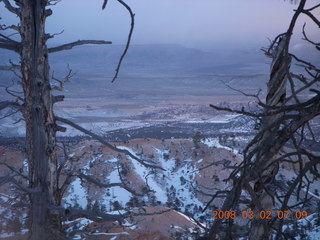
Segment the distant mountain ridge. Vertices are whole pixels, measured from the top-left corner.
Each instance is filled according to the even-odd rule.
[[[71,82],[66,85],[67,90],[72,89],[75,94],[92,92],[93,97],[98,90],[113,91],[126,95],[139,91],[139,94],[154,93],[154,90],[161,90],[163,94],[171,94],[176,89],[187,94],[194,93],[202,94],[209,91],[213,94],[213,89],[224,87],[221,82],[233,81],[235,87],[264,87],[270,71],[270,59],[266,58],[260,49],[227,47],[214,49],[210,52],[174,44],[151,44],[147,45],[134,45],[130,46],[128,53],[123,62],[119,76],[121,84],[117,85],[118,81],[111,86],[110,83],[121,55],[124,49],[124,45],[89,45],[76,47],[71,50],[51,54],[49,58],[51,70],[56,78],[63,79],[68,72],[68,65],[76,74]],[[9,65],[9,59],[18,64],[19,60],[17,55],[8,51],[0,50],[0,65]],[[5,87],[16,77],[11,73],[0,71],[0,84]],[[313,49],[300,45],[295,51],[311,57]],[[88,85],[88,80],[94,84]]]
[[[171,72],[202,73],[225,73],[227,67],[228,72],[237,70],[237,69],[252,65],[267,65],[271,60],[266,58],[261,50],[256,48],[250,48],[220,47],[218,46],[210,51],[205,51],[197,49],[185,47],[177,44],[148,44],[144,45],[131,45],[127,54],[123,62],[123,67],[122,71],[126,73],[133,70],[142,69],[146,71],[159,72],[163,73],[165,71]],[[67,64],[74,68],[93,67],[103,67],[105,71],[114,71],[120,57],[124,49],[125,45],[86,45],[75,47],[71,50],[55,53],[50,55],[49,60],[52,67],[55,71],[60,71],[60,68],[65,69]],[[307,56],[313,61],[317,61],[314,57],[314,49],[306,45],[301,44],[297,47],[293,47],[292,51],[300,55]],[[9,59],[19,62],[18,55],[0,49],[0,65],[4,65],[9,64]]]
[[[127,71],[138,68],[151,69],[155,70],[158,69],[161,73],[165,70],[170,71],[198,72],[198,69],[205,67],[216,67],[226,65],[244,63],[242,62],[254,63],[258,61],[263,63],[264,59],[263,53],[251,51],[224,49],[225,50],[218,49],[212,52],[206,52],[201,50],[184,47],[180,45],[169,44],[165,45],[159,45],[153,44],[151,45],[134,45],[130,46],[128,53],[123,63],[123,71]],[[75,48],[71,51],[67,51],[54,54],[50,58],[53,65],[59,65],[63,62],[68,62],[73,65],[85,65],[89,64],[96,65],[104,65],[108,70],[108,66],[115,66],[125,46],[119,45],[108,45],[106,46],[83,46]]]

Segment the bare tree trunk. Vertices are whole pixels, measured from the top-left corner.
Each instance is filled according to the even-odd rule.
[[[45,23],[46,17],[46,1],[40,0],[23,0],[20,13],[21,29],[21,50],[20,54],[21,58],[21,68],[23,88],[25,96],[25,107],[24,116],[26,124],[26,146],[29,165],[29,184],[32,191],[30,195],[31,203],[31,230],[30,239],[34,240],[38,240],[48,239],[49,231],[48,226],[50,222],[47,205],[54,202],[57,184],[55,171],[57,166],[56,157],[54,153],[56,129],[53,111],[53,104],[49,76],[48,52],[46,44]]]
[[[270,164],[277,156],[278,152],[275,147],[276,143],[277,135],[281,134],[280,123],[274,127],[271,127],[273,123],[277,122],[285,113],[280,113],[278,114],[274,114],[264,117],[261,128],[263,129],[268,128],[268,130],[264,134],[261,141],[260,148],[256,155],[256,169],[252,169],[260,178],[255,182],[254,191],[257,193],[260,210],[256,205],[255,211],[272,211],[275,207],[275,192],[276,190],[273,181],[279,169],[278,164]],[[289,55],[288,51],[291,35],[296,22],[299,15],[303,10],[306,0],[301,0],[299,6],[292,19],[288,31],[280,37],[277,45],[271,51],[271,56],[273,59],[271,66],[270,78],[268,84],[268,90],[266,100],[266,105],[268,106],[264,112],[269,113],[273,111],[272,107],[282,107],[285,103],[287,82],[290,77],[290,70],[291,58]],[[271,230],[265,218],[252,222],[249,237],[250,240],[263,240],[272,238]]]
[[[28,187],[18,184],[14,177],[10,180],[29,195],[31,206],[29,217],[30,227],[30,240],[56,239],[65,238],[61,232],[61,221],[66,209],[60,206],[63,195],[73,176],[69,175],[60,188],[59,179],[64,163],[58,167],[56,152],[56,131],[64,131],[66,129],[55,124],[59,118],[54,115],[53,104],[64,99],[64,95],[52,96],[52,90],[62,90],[64,81],[55,80],[60,82],[60,87],[52,89],[50,84],[48,54],[71,49],[76,46],[87,44],[111,44],[111,41],[97,40],[80,40],[48,49],[46,43],[48,39],[55,37],[45,33],[46,18],[52,14],[51,10],[45,8],[56,3],[58,1],[40,0],[17,0],[13,6],[9,0],[0,0],[8,11],[20,17],[20,25],[7,27],[1,24],[1,30],[11,29],[20,33],[21,41],[19,42],[1,34],[0,39],[0,48],[16,52],[20,55],[20,66],[16,65],[0,67],[3,70],[11,70],[20,67],[24,99],[18,97],[21,102],[5,101],[0,102],[0,110],[7,108],[14,108],[22,112],[26,125],[26,148],[28,164]],[[126,150],[118,149],[100,137],[65,119],[60,118],[61,122],[65,122],[85,133],[95,137],[110,148],[116,151],[126,154],[148,167],[159,167],[148,163],[138,158]],[[134,25],[134,14],[129,6],[125,2],[118,0],[129,12],[131,17],[131,26],[126,47],[119,61],[113,81],[117,78],[122,61],[128,49],[130,43]],[[116,183],[117,185],[131,191],[124,183]],[[71,77],[71,70],[66,77],[67,80]],[[110,215],[106,215],[103,219],[110,219]],[[91,214],[81,213],[88,217]],[[108,184],[104,187],[114,187]]]
[[[283,116],[283,113],[279,113],[264,117],[261,128],[268,128],[268,131],[265,132],[262,138],[262,144],[255,159],[262,164],[258,164],[259,168],[255,170],[260,174],[260,179],[255,184],[254,190],[257,194],[261,209],[256,206],[255,211],[258,212],[262,210],[265,211],[270,211],[274,210],[274,193],[272,187],[272,181],[278,170],[277,166],[273,165],[266,169],[265,169],[272,161],[277,156],[270,157],[270,148],[275,144],[272,142],[279,130],[279,126],[272,128],[269,127],[281,117]],[[283,105],[286,97],[287,73],[289,73],[290,59],[286,53],[287,47],[287,39],[285,35],[280,38],[278,45],[273,50],[272,57],[273,59],[271,67],[270,79],[268,83],[268,90],[266,100],[266,104],[270,107],[279,107]],[[266,219],[261,219],[252,222],[249,239],[254,240],[270,239],[271,236]],[[271,108],[265,109],[266,113],[273,111]]]

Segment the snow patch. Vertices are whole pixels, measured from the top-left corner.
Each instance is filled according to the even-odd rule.
[[[170,197],[170,201],[175,201],[175,199],[178,199],[181,205],[179,209],[184,212],[188,211],[193,212],[195,208],[204,207],[203,203],[198,200],[195,195],[194,190],[190,190],[197,186],[193,185],[198,169],[193,165],[192,159],[186,159],[180,160],[172,158],[168,159],[164,159],[163,155],[168,155],[169,152],[165,150],[163,151],[155,148],[155,150],[158,155],[159,161],[162,165],[162,167],[166,170],[163,174],[165,180],[157,178],[158,181],[163,183],[166,187],[167,198]],[[199,215],[199,211],[194,212],[195,216]],[[176,166],[179,165],[179,167]]]
[[[122,188],[117,186],[118,187],[114,187],[110,188],[109,192],[105,196],[103,199],[103,203],[107,206],[113,205],[112,204],[112,202],[118,201],[121,206],[125,206],[126,203],[129,202],[130,198],[131,198],[132,194],[126,190]],[[118,171],[119,170],[115,169],[107,176],[107,181],[109,181],[111,183],[121,183],[121,180],[119,176]]]
[[[108,159],[107,162],[112,163],[118,162],[118,159],[116,158],[111,158],[113,159]]]
[[[239,153],[236,149],[233,149],[229,147],[222,145],[220,143],[218,138],[206,138],[205,140],[201,140],[203,141],[201,142],[209,147],[212,147],[225,149],[231,152],[236,155],[240,154]]]
[[[71,183],[71,185],[69,190],[69,194],[65,199],[67,205],[75,205],[76,203],[80,205],[83,209],[84,208],[87,206],[87,194],[85,189],[81,184],[81,180],[78,178]]]
[[[227,115],[211,118],[213,119],[200,120],[196,119],[198,120],[188,120],[184,122],[191,123],[228,123],[234,119],[235,118],[242,115],[238,114],[225,114]]]
[[[122,232],[118,233],[92,233],[92,235],[97,235],[112,236],[116,236],[125,235],[129,235],[129,233],[125,232]]]
[[[131,159],[137,174],[143,179],[146,179],[147,183],[151,190],[155,191],[155,196],[157,199],[157,200],[162,202],[163,203],[167,202],[167,196],[166,192],[162,189],[154,179],[152,175],[149,175],[150,170],[135,160],[133,159]],[[133,155],[138,158],[138,157],[130,148],[122,146],[117,147],[121,149],[127,150]]]

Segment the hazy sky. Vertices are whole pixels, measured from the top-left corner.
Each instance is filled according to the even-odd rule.
[[[287,29],[290,20],[297,5],[290,4],[289,1],[277,0],[126,0],[136,15],[136,22],[133,43],[138,44],[167,43],[176,43],[191,47],[208,48],[224,45],[245,46],[252,44],[258,46],[268,44],[268,37],[272,38]],[[54,41],[71,41],[81,39],[98,39],[111,40],[115,44],[122,44],[126,41],[130,23],[130,18],[125,8],[120,5],[116,0],[109,0],[106,10],[101,11],[102,0],[62,0],[58,5],[53,7],[54,13],[48,20],[47,31],[53,33],[64,30],[63,35],[57,36]],[[7,14],[3,14],[3,8],[0,4],[0,15],[7,20],[12,20]],[[316,3],[318,0],[309,0],[310,4]]]

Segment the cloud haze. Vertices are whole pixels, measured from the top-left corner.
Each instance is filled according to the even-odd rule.
[[[207,48],[224,45],[246,46],[251,44],[259,46],[268,44],[267,37],[272,38],[287,29],[290,20],[297,5],[290,4],[289,1],[277,0],[163,0],[128,0],[127,2],[136,14],[136,22],[133,43],[138,44],[165,43],[174,43],[192,47]],[[101,39],[110,40],[117,44],[123,44],[126,40],[130,23],[130,19],[126,10],[116,0],[110,0],[105,11],[101,11],[102,0],[63,0],[58,5],[53,7],[54,13],[48,20],[47,31],[53,33],[64,30],[63,35],[56,37],[54,41],[71,41],[79,39]],[[8,20],[8,14],[2,14],[4,6],[1,6],[1,15]],[[310,5],[318,1],[312,0]]]

